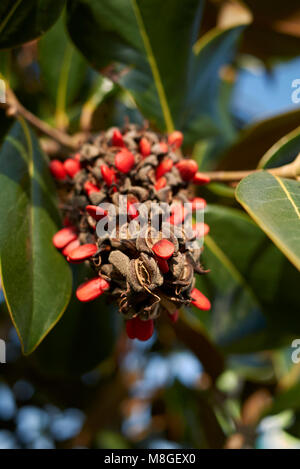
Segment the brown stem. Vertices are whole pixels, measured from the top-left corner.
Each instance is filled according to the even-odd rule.
[[[210,178],[212,182],[230,182],[239,181],[244,178],[252,174],[262,171],[261,169],[253,169],[255,170],[233,171],[226,171],[204,172]],[[275,176],[283,177],[287,178],[296,179],[300,176],[300,153],[297,158],[291,163],[282,166],[277,168],[267,169],[266,171]]]
[[[22,116],[31,124],[41,132],[59,143],[64,146],[70,148],[74,150],[78,149],[78,147],[81,139],[77,136],[71,136],[57,129],[52,127],[43,121],[33,114],[22,105],[17,98],[11,88],[7,87],[6,96],[6,102],[4,106],[7,110],[7,114],[11,116]]]

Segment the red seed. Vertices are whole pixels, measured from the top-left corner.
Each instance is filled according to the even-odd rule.
[[[203,173],[197,171],[194,177],[192,182],[197,185],[202,185],[210,183],[210,178]]]
[[[170,241],[166,239],[162,239],[153,245],[152,249],[156,256],[162,259],[167,260],[173,255],[175,248],[174,249],[174,244]]]
[[[134,339],[136,338],[135,327],[135,320],[133,319],[126,321],[126,331],[127,335],[130,339]]]
[[[49,167],[51,173],[55,179],[60,180],[65,180],[67,176],[67,173],[63,163],[60,161],[55,159],[51,161]]]
[[[107,212],[102,208],[100,206],[88,205],[85,208],[89,215],[97,221],[98,221],[104,217],[107,216]]]
[[[139,317],[135,318],[135,325],[134,323],[136,338],[141,341],[145,341],[149,339],[150,339],[153,334],[154,330],[154,324],[153,320],[142,321]]]
[[[86,181],[84,184],[84,189],[87,195],[91,195],[89,194],[96,192],[100,192],[100,189],[94,184],[90,181]]]
[[[175,149],[177,149],[181,147],[183,140],[183,136],[182,132],[178,131],[174,131],[169,135],[168,140],[169,145],[173,147]]]
[[[172,159],[168,158],[166,159],[164,159],[158,166],[156,170],[156,180],[160,179],[162,176],[171,170],[173,166],[173,162]]]
[[[192,227],[194,234],[197,238],[201,238],[208,234],[210,230],[210,226],[205,223],[200,222],[195,224]]]
[[[136,207],[134,202],[129,202],[128,200],[127,205],[127,213],[130,219],[132,219],[132,220],[138,217],[139,215],[139,213]]]
[[[108,281],[101,277],[99,277],[100,281],[99,283],[100,287],[103,291],[105,291],[109,289],[110,285]]]
[[[58,249],[62,249],[67,246],[70,242],[74,241],[77,237],[76,230],[72,227],[67,227],[60,230],[54,235],[52,239],[54,246]]]
[[[204,210],[207,204],[205,199],[198,197],[196,197],[190,201],[191,203],[191,208],[193,212]]]
[[[81,170],[81,166],[79,161],[75,159],[71,158],[68,158],[68,159],[64,161],[64,167],[68,175],[72,178]]]
[[[139,146],[140,152],[144,158],[150,155],[151,153],[151,145],[149,141],[144,137],[142,137],[139,143]]]
[[[160,148],[160,152],[164,154],[168,153],[169,149],[167,143],[163,142],[160,142],[159,144]]]
[[[112,140],[112,144],[113,146],[124,147],[124,143],[122,134],[119,129],[115,129],[113,133]]]
[[[167,185],[167,181],[165,177],[160,177],[157,181],[154,187],[158,191],[163,188]]]
[[[179,317],[179,311],[177,310],[172,313],[168,313],[168,315],[170,319],[173,323],[176,323],[178,321]]]
[[[75,160],[80,161],[81,156],[79,152],[75,154],[74,157]]]
[[[115,165],[117,169],[121,172],[126,174],[127,173],[131,170],[135,163],[134,155],[129,151],[127,150],[123,150],[116,154],[115,159]]]
[[[107,165],[103,164],[101,167],[101,173],[104,180],[109,187],[113,182],[114,178],[114,173]]]
[[[110,168],[112,176],[112,182],[115,183],[116,183],[117,179],[116,174],[116,172],[114,168]]]
[[[207,311],[211,309],[211,304],[207,297],[201,293],[197,288],[194,288],[191,293],[191,297],[192,299],[191,303],[200,310]]]
[[[69,219],[66,215],[63,220],[63,225],[64,227],[68,227],[72,226],[70,219]]]
[[[187,160],[182,160],[176,164],[176,166],[179,171],[181,176],[184,181],[189,181],[193,179],[198,169],[198,165],[197,164],[194,160],[190,159],[185,159]]]
[[[168,273],[169,271],[169,266],[167,261],[163,259],[159,258],[157,258],[157,262],[160,269],[162,273]]]
[[[80,245],[80,241],[77,239],[75,239],[75,240],[71,242],[62,250],[62,254],[66,257],[68,257],[70,253],[71,252],[75,249],[79,247]]]
[[[98,249],[96,245],[97,244],[85,244],[78,247],[69,254],[68,259],[69,261],[74,262],[80,262],[85,260],[91,257],[96,253]]]
[[[188,214],[188,209],[182,205],[180,204],[176,204],[174,205],[173,205],[171,214],[168,220],[169,223],[173,225],[179,225],[183,223],[185,219]]]
[[[76,291],[76,296],[79,301],[84,302],[88,302],[93,300],[100,296],[103,292],[103,288],[101,287],[103,278],[97,277],[92,279],[85,282],[78,287]]]
[[[126,331],[127,335],[130,339],[134,339],[136,338],[142,341],[146,341],[147,340],[153,335],[154,329],[154,324],[153,320],[142,321],[139,317],[137,317],[130,320],[126,321]]]

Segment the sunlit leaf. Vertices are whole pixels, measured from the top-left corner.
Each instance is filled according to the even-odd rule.
[[[300,270],[300,183],[292,180],[276,177],[266,172],[259,172],[253,174],[242,180],[237,189],[236,194],[237,199],[249,214],[293,264]]]

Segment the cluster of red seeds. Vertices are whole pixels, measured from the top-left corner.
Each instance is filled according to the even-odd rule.
[[[65,201],[65,227],[53,236],[53,243],[71,263],[89,262],[97,273],[96,277],[88,280],[77,288],[76,295],[79,300],[85,302],[94,300],[106,291],[119,299],[119,308],[126,318],[126,329],[128,337],[132,339],[147,340],[152,336],[154,329],[153,321],[163,310],[167,310],[163,297],[176,305],[191,303],[202,310],[210,310],[210,302],[194,285],[194,272],[203,273],[198,262],[200,252],[188,251],[184,244],[164,237],[160,232],[159,239],[148,240],[145,247],[138,247],[130,240],[126,242],[104,241],[98,238],[95,231],[97,222],[107,216],[107,212],[98,206],[102,201],[109,201],[117,204],[115,197],[120,193],[128,194],[127,211],[128,219],[132,220],[140,216],[135,204],[149,200],[166,201],[170,204],[176,202],[172,209],[168,222],[176,229],[184,220],[187,214],[182,201],[190,200],[191,211],[204,210],[206,203],[202,198],[185,199],[189,183],[200,185],[208,183],[209,179],[198,171],[197,163],[191,159],[183,159],[178,151],[183,142],[183,134],[178,131],[171,133],[166,140],[149,131],[130,126],[122,131],[116,128],[110,130],[84,145],[81,151],[64,161],[52,160],[50,164],[50,170],[55,179],[64,187],[67,195]],[[204,223],[193,225],[193,239],[205,236],[210,228]],[[172,313],[168,313],[172,321],[177,321],[179,311],[172,308]],[[180,272],[178,266],[181,262],[183,266]],[[166,290],[169,294],[162,292],[164,286]]]

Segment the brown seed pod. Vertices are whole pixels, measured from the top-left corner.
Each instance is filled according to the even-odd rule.
[[[190,200],[189,183],[197,169],[197,164],[192,160],[185,160],[177,150],[178,145],[182,142],[182,134],[176,132],[169,139],[149,130],[128,124],[124,129],[112,128],[89,139],[74,157],[74,161],[68,157],[68,165],[76,170],[62,178],[57,181],[64,193],[63,208],[64,215],[70,222],[69,232],[75,233],[70,242],[76,238],[80,244],[92,244],[98,247],[88,260],[96,275],[109,282],[109,288],[104,292],[117,300],[120,311],[126,319],[139,318],[146,323],[150,331],[149,321],[158,317],[168,307],[177,309],[192,302],[191,293],[195,286],[194,273],[205,273],[200,264],[201,248],[192,230],[180,224],[189,214],[182,206]],[[103,203],[109,204],[114,210],[97,214],[96,206]],[[64,232],[53,239],[60,250],[64,240],[59,245],[60,238],[65,236]],[[124,209],[121,197],[127,196],[127,204]],[[107,228],[111,222],[114,227],[111,231]],[[132,336],[134,328],[127,326]],[[99,223],[104,231],[99,231]],[[197,306],[201,303],[194,301]]]

